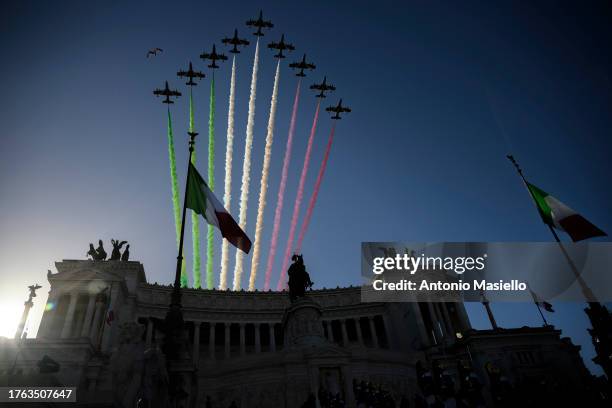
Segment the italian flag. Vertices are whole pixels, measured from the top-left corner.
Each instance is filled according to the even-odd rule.
[[[528,188],[536,204],[541,217],[544,223],[559,230],[566,232],[574,242],[598,236],[607,236],[607,234],[594,225],[581,215],[551,195],[528,182],[526,182]]]
[[[190,162],[187,185],[186,202],[186,207],[203,216],[209,224],[215,226],[220,230],[223,237],[227,239],[230,243],[244,252],[249,253],[251,246],[251,242],[249,238],[215,196],[197,170],[194,165]]]

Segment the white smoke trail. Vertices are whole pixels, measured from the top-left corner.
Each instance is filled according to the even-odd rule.
[[[264,212],[266,205],[266,198],[268,186],[269,171],[272,152],[272,148],[274,133],[274,126],[276,113],[278,89],[278,85],[280,70],[280,58],[279,60],[276,69],[270,108],[269,118],[267,128],[267,134],[265,144],[263,165],[260,184],[259,203],[256,224],[254,245],[254,249],[249,280],[249,290],[252,291],[255,289],[255,282],[259,263],[261,244],[261,237],[263,230],[263,224]]]
[[[259,38],[256,44],[250,90],[246,136],[240,199],[239,220],[239,225],[242,230],[246,230],[247,213],[250,179],[251,155],[253,140],[253,134],[255,111],[256,89],[258,68],[259,52]],[[244,251],[236,251],[235,265],[234,269],[233,290],[239,290],[241,286],[241,281],[243,270]]]
[[[231,204],[232,165],[234,134],[235,89],[236,61],[235,56],[233,57],[230,86],[227,133],[227,139],[225,161],[224,197],[224,206],[226,210],[231,212],[230,206]],[[222,242],[221,269],[219,283],[219,288],[223,290],[227,289],[227,272],[229,268],[229,242],[224,238]]]

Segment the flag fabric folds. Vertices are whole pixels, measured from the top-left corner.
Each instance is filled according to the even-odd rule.
[[[249,238],[215,196],[206,183],[193,164],[190,162],[187,186],[186,207],[203,216],[209,224],[218,228],[223,236],[233,245],[244,252],[249,253],[252,244]]]
[[[594,225],[581,215],[551,195],[532,184],[527,182],[527,186],[536,204],[541,217],[544,223],[559,230],[566,232],[574,242],[594,237],[603,236],[607,236],[607,234]]]

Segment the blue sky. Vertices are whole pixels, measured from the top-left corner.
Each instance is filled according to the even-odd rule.
[[[276,25],[264,41],[278,40],[281,33],[297,47],[289,62],[306,52],[318,68],[306,79],[309,84],[325,76],[339,88],[326,102],[335,103],[340,96],[354,111],[339,123],[325,179],[303,249],[306,264],[318,288],[359,283],[361,241],[547,241],[552,240],[505,155],[513,152],[532,182],[572,206],[605,231],[612,231],[610,178],[611,72],[611,13],[604,1],[585,4],[545,1],[533,6],[508,2],[369,2],[248,2],[208,4],[201,2],[46,2],[16,1],[2,3],[1,67],[0,136],[0,290],[4,320],[17,320],[30,283],[46,283],[46,272],[59,259],[84,259],[89,242],[118,238],[130,241],[132,258],[144,263],[149,281],[171,282],[176,258],[165,128],[165,108],[150,92],[167,80],[175,87],[187,91],[174,74],[191,60],[200,69],[206,69],[197,56],[215,42],[221,52],[220,38],[230,35],[236,27],[253,42],[243,23],[261,9]],[[283,154],[296,79],[285,64],[282,68],[263,240],[262,263],[267,256]],[[247,233],[253,237],[266,126],[275,64],[270,49],[261,50]],[[312,94],[303,87],[273,283],[277,280],[307,139],[316,102]],[[232,214],[237,214],[253,46],[238,56],[237,93]],[[584,347],[584,357],[593,356],[582,304],[557,304],[549,320]],[[217,71],[217,147],[216,180],[222,185],[230,64]],[[542,324],[533,304],[492,305],[501,327]],[[200,172],[205,173],[209,81],[194,89]],[[187,144],[187,100],[183,97],[173,108],[179,177],[184,178]],[[316,135],[304,206],[309,198],[332,122],[323,114]],[[481,304],[468,306],[474,327],[488,327]],[[152,59],[145,58],[147,49],[161,46],[165,53]],[[35,326],[43,304],[41,295],[30,325]],[[220,246],[217,238],[215,266],[219,266]],[[263,287],[263,265],[256,284]],[[187,238],[189,266],[191,242]]]

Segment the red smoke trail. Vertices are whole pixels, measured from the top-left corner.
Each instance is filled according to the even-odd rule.
[[[314,118],[309,138],[303,166],[298,187],[297,196],[294,205],[288,240],[287,244],[281,269],[281,274],[277,286],[277,290],[283,290],[285,286],[286,274],[293,245],[301,203],[303,198],[304,188],[305,181],[309,165],[313,142],[317,124],[321,100],[320,98],[317,104]]]
[[[274,219],[272,236],[265,274],[264,290],[269,290],[271,277],[272,269],[277,248],[281,217],[284,201],[284,196],[286,187],[288,171],[291,157],[292,146],[298,108],[301,84],[301,78],[297,84],[287,140],[284,156],[279,190],[277,196],[277,202]]]
[[[312,195],[310,199],[306,215],[303,221],[299,235],[298,242],[296,246],[296,252],[300,252],[305,233],[309,225],[316,202],[329,157],[330,152],[333,141],[335,128],[335,122],[331,130],[323,160],[321,164]]]

